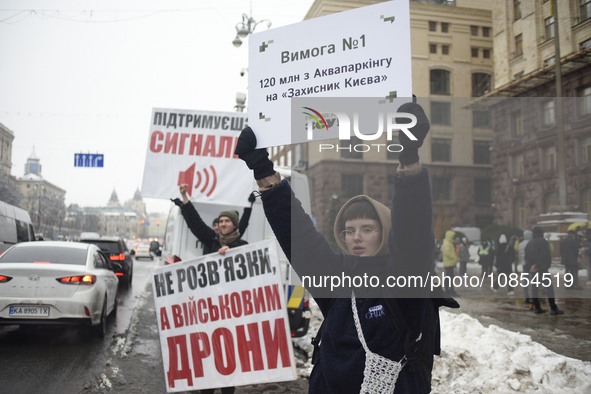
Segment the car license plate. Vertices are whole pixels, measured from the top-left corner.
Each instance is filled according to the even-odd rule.
[[[22,316],[31,317],[49,317],[49,313],[50,309],[48,306],[11,306],[9,314],[12,317],[24,317]]]

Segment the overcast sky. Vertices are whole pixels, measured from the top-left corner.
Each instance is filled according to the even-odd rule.
[[[240,77],[240,71],[248,67],[247,42],[237,49],[231,43],[236,35],[235,25],[242,20],[241,15],[251,13],[255,20],[270,19],[273,28],[302,21],[313,0],[124,1],[20,1],[0,0],[0,122],[14,133],[12,156],[12,176],[23,177],[25,164],[34,146],[45,179],[66,191],[66,205],[74,203],[84,206],[105,206],[114,188],[121,203],[132,198],[136,189],[141,188],[151,112],[152,107],[197,110],[234,111],[236,92],[247,93],[247,75]],[[74,168],[74,153],[104,153],[104,168]],[[145,199],[149,212],[167,212],[169,205],[168,200]],[[268,24],[262,22],[255,31],[266,29]]]

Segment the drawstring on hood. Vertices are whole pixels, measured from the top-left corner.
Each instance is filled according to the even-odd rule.
[[[344,213],[347,208],[355,202],[366,201],[370,203],[376,211],[382,228],[381,231],[381,242],[380,246],[374,255],[374,256],[385,255],[389,253],[388,246],[388,237],[391,226],[391,211],[383,204],[365,195],[360,195],[355,197],[354,197],[347,201],[340,210],[336,218],[333,231],[335,239],[338,245],[345,254],[349,254],[346,243],[340,238],[340,233],[345,227],[345,222]]]

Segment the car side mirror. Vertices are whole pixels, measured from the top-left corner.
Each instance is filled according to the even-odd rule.
[[[135,255],[135,249],[131,249],[129,253],[132,257],[133,256]]]
[[[116,268],[120,271],[123,270],[123,266],[120,263],[116,262],[111,262],[111,266],[112,270],[115,268]]]

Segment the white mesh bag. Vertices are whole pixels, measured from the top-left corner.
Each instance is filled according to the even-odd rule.
[[[358,315],[356,304],[355,294],[352,292],[351,301],[354,321],[359,339],[365,351],[365,360],[364,377],[361,388],[360,394],[393,394],[396,381],[401,370],[405,364],[405,357],[399,362],[393,361],[370,351],[366,343],[361,327]]]

